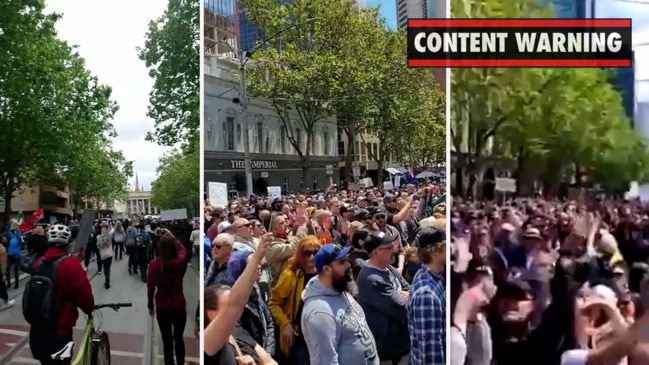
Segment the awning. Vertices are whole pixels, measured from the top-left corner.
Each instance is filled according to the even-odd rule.
[[[397,169],[393,168],[386,168],[385,171],[386,171],[391,175],[398,175],[403,174],[402,172]]]

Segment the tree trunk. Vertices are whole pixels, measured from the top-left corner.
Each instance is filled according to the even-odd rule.
[[[307,176],[309,168],[309,163],[305,156],[304,158],[303,156],[301,163],[301,179],[302,183],[300,187],[300,193],[302,193],[306,191],[308,186],[307,180]]]

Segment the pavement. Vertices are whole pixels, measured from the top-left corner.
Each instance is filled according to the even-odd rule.
[[[98,275],[96,262],[91,262],[88,272],[96,304],[112,302],[133,303],[131,308],[123,308],[116,312],[108,308],[102,309],[100,316],[95,315],[95,326],[100,325],[101,330],[108,333],[111,352],[111,361],[121,365],[154,365],[163,364],[162,343],[157,323],[148,315],[146,285],[138,275],[129,275],[127,269],[127,259],[126,254],[123,260],[113,261],[111,269],[111,289],[104,289],[104,275]],[[22,275],[19,290],[10,289],[8,297],[16,299],[15,307],[0,311],[0,365],[40,364],[32,356],[29,346],[29,326],[24,319],[21,306],[23,287],[27,279],[27,275]],[[199,341],[194,335],[195,311],[198,304],[200,290],[199,265],[194,258],[184,277],[184,288],[187,305],[187,324],[184,331],[187,364],[200,363],[200,350]],[[85,316],[81,314],[74,331],[75,344],[77,345],[87,322]]]

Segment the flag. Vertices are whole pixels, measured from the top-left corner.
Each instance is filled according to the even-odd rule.
[[[44,213],[42,209],[39,209],[36,211],[26,220],[19,226],[21,233],[24,233],[29,231],[33,229],[36,224],[42,219],[44,218]]]

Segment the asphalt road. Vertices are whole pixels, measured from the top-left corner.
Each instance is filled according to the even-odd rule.
[[[92,262],[88,271],[96,303],[127,302],[133,303],[133,307],[120,309],[119,313],[107,308],[101,310],[101,316],[95,315],[95,325],[101,325],[101,329],[109,334],[111,353],[111,360],[119,365],[162,364],[162,343],[157,324],[148,314],[146,291],[146,284],[142,282],[139,276],[129,275],[127,271],[127,256],[122,260],[112,262],[111,289],[104,289],[104,275],[96,275],[97,269],[96,262]],[[21,304],[23,286],[26,279],[22,279],[19,290],[10,290],[9,297],[17,299],[14,307],[0,312],[0,365],[11,364],[39,364],[32,358],[28,338],[29,325],[23,319]],[[198,263],[193,259],[184,279],[184,289],[187,302],[187,325],[184,332],[186,351],[186,362],[199,363],[200,354],[199,341],[193,335],[195,309],[199,299],[199,288]],[[75,329],[75,343],[78,343],[86,322],[85,316],[81,314]]]

